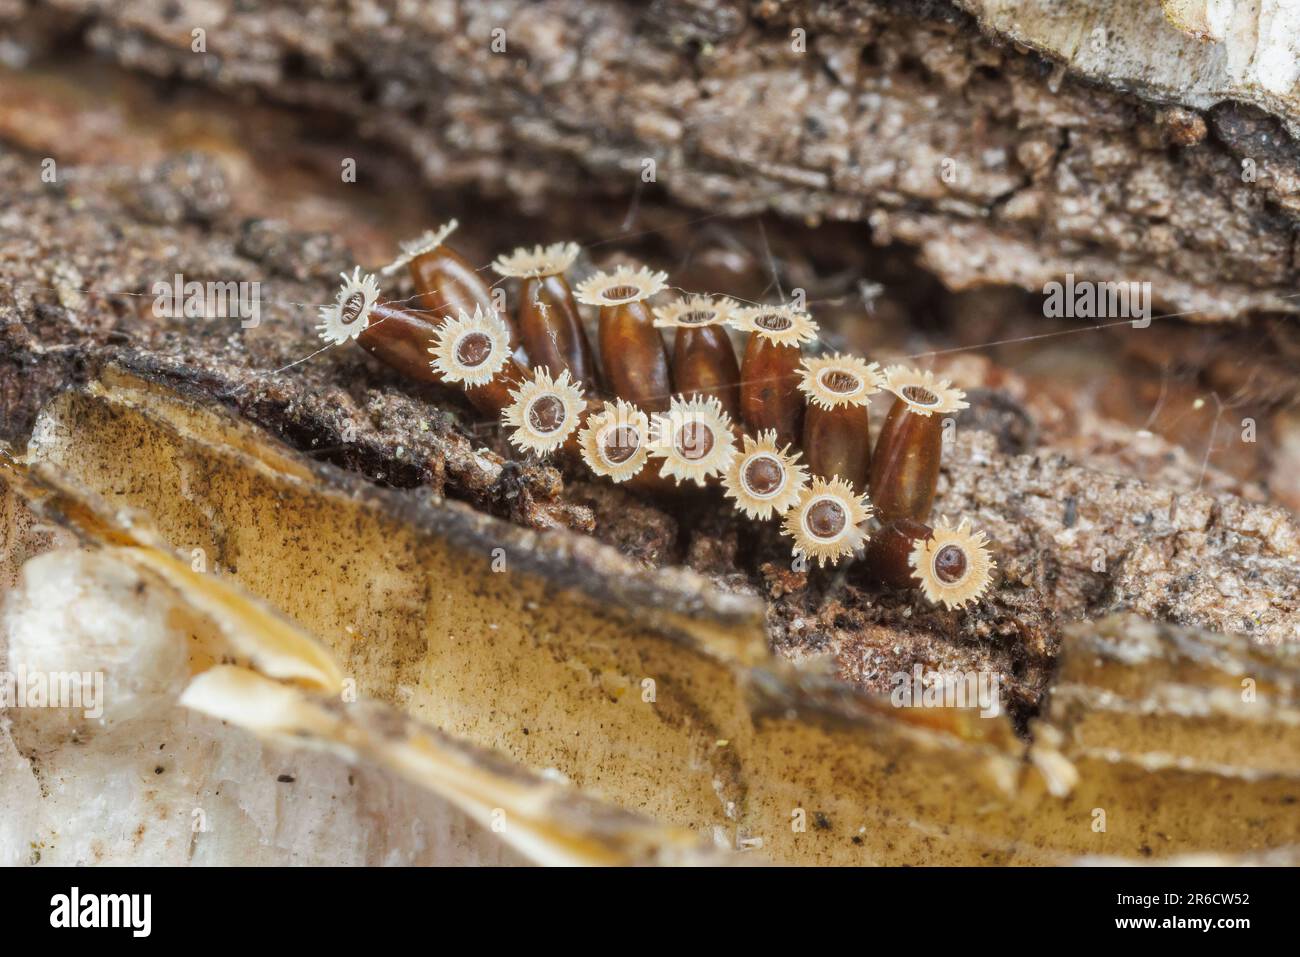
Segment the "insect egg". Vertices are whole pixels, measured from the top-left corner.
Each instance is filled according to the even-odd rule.
[[[676,329],[670,372],[674,388],[679,394],[712,396],[720,402],[725,412],[734,420],[738,420],[740,413],[740,370],[725,326],[735,305],[729,300],[698,296],[690,296],[654,310],[655,327]]]
[[[612,272],[598,273],[578,284],[575,293],[579,302],[600,307],[598,339],[605,380],[615,395],[648,411],[659,412],[668,410],[672,390],[668,358],[660,335],[646,301],[664,288],[667,277],[665,273],[620,266]]]
[[[852,556],[866,544],[863,566],[868,577],[890,588],[920,587],[930,601],[953,609],[976,599],[989,585],[992,564],[985,537],[967,523],[926,525],[936,494],[945,415],[968,407],[963,392],[931,374],[896,365],[882,374],[878,365],[847,354],[805,357],[801,350],[817,336],[817,325],[808,314],[787,306],[739,306],[731,299],[694,295],[651,309],[648,301],[666,288],[666,273],[625,266],[592,275],[571,290],[564,275],[579,251],[573,242],[517,249],[492,263],[499,274],[521,280],[519,321],[527,347],[539,360],[530,374],[512,356],[512,327],[495,312],[487,284],[446,243],[455,221],[408,244],[386,272],[409,266],[426,312],[378,301],[378,284],[358,268],[344,280],[335,301],[321,309],[317,330],[330,344],[352,341],[413,380],[458,385],[479,411],[502,418],[513,446],[543,456],[562,449],[582,459],[592,472],[643,494],[680,493],[680,487],[719,482],[737,509],[753,520],[782,516],[782,533],[794,539],[794,551],[825,566]],[[599,353],[613,401],[585,400],[584,383],[596,387],[596,364],[576,304],[599,307]],[[873,448],[870,438],[868,399],[883,387],[895,398]],[[749,335],[740,365],[724,329],[727,325]],[[659,330],[675,328],[671,363]],[[752,430],[737,449],[737,416]],[[882,524],[868,542],[864,524],[873,516]]]
[[[472,315],[462,312],[434,329],[432,347],[427,350],[433,357],[429,365],[441,381],[463,386],[466,395],[479,411],[495,416],[513,401],[512,388],[527,377],[510,354],[508,331],[504,322],[495,312],[485,313],[477,307]]]
[[[885,372],[884,388],[896,397],[877,438],[870,468],[870,493],[881,521],[887,523],[900,517],[922,522],[928,521],[937,489],[945,416],[968,407],[962,391],[951,387],[947,380],[937,379],[930,371],[922,372],[902,366],[893,366]]]
[[[400,255],[381,270],[384,275],[391,275],[404,267],[408,269],[417,294],[416,299],[419,309],[433,315],[435,319],[452,318],[462,313],[471,314],[477,309],[485,314],[495,313],[496,307],[491,288],[469,262],[447,244],[447,239],[459,226],[455,219],[434,230],[428,231],[414,240],[402,242]],[[519,336],[512,323],[506,322],[511,350],[518,353],[517,358],[523,360],[523,351],[519,347]]]
[[[808,400],[803,429],[803,447],[811,474],[827,478],[840,477],[861,492],[867,489],[871,450],[869,431],[868,397],[878,391],[883,381],[877,365],[852,356],[838,355],[806,359],[800,369],[800,387]]]
[[[545,455],[561,447],[578,427],[580,416],[584,408],[582,389],[571,380],[567,370],[553,380],[546,369],[539,367],[533,371],[532,377],[511,392],[512,402],[502,413],[502,420],[509,432],[509,440],[519,449]]]
[[[607,477],[617,483],[626,481],[639,473],[649,457],[650,424],[645,412],[622,400],[617,400],[613,403],[605,402],[601,411],[590,416],[579,435],[582,458],[595,474]]]
[[[914,575],[927,599],[933,604],[942,604],[951,610],[977,600],[989,587],[996,564],[989,556],[986,536],[972,528],[969,520],[963,518],[955,528],[946,518],[941,518],[928,538],[916,542],[910,556],[910,562]]]
[[[800,441],[805,402],[798,386],[797,370],[802,357],[801,345],[814,340],[817,332],[816,323],[806,314],[785,306],[758,306],[738,309],[733,315],[732,326],[749,334],[741,367],[740,407],[744,423],[750,431],[775,430],[777,441],[783,445],[796,444]]]
[[[778,449],[774,430],[767,430],[755,439],[745,434],[742,439],[742,450],[733,460],[723,478],[723,484],[727,495],[734,500],[737,508],[752,519],[766,519],[775,514],[782,514],[796,503],[808,480],[807,470],[797,462],[800,453],[790,451],[788,446]]]
[[[865,534],[861,526],[871,515],[871,507],[867,497],[858,493],[844,480],[836,478],[829,481],[815,476],[808,487],[801,492],[798,503],[786,513],[782,531],[793,538],[795,551],[818,561],[819,565],[834,564],[853,553],[864,542]]]
[[[360,267],[356,267],[351,277],[341,272],[342,282],[335,302],[321,307],[319,311],[320,321],[316,328],[322,339],[329,344],[342,344],[359,337],[370,325],[370,314],[377,302],[380,290],[374,276],[362,273]]]
[[[673,398],[668,412],[654,416],[652,423],[652,441],[651,455],[664,460],[660,473],[663,477],[704,485],[707,479],[720,474],[730,465],[736,453],[730,420],[716,398],[695,397],[690,399]]]
[[[520,279],[518,325],[524,347],[532,362],[545,368],[555,377],[567,369],[577,381],[596,384],[596,363],[582,323],[575,298],[564,275],[578,254],[580,248],[574,243],[556,243],[546,247],[520,248],[508,255],[499,257],[492,266],[499,275]]]

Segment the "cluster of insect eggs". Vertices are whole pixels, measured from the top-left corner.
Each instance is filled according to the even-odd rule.
[[[865,547],[864,567],[874,580],[891,587],[920,587],[931,602],[953,608],[972,602],[988,587],[993,567],[986,538],[966,521],[929,523],[938,478],[944,416],[967,407],[963,393],[932,374],[897,365],[886,370],[852,355],[804,356],[804,347],[816,340],[817,326],[808,314],[786,306],[745,306],[728,299],[692,295],[653,309],[648,302],[666,288],[666,274],[623,266],[591,276],[572,289],[564,277],[579,251],[572,242],[518,249],[492,263],[497,274],[520,281],[519,309],[513,321],[498,314],[491,287],[446,241],[457,225],[453,221],[406,244],[384,275],[408,268],[416,291],[413,308],[380,300],[378,281],[358,268],[344,280],[335,302],[322,307],[318,330],[326,343],[354,342],[410,379],[458,386],[481,413],[501,419],[514,446],[543,456],[558,452],[582,459],[595,474],[646,492],[675,492],[680,485],[720,483],[739,510],[754,520],[779,516],[797,555],[834,565]],[[895,399],[872,447],[867,400],[882,391]],[[578,304],[598,307],[599,368],[583,326]],[[749,335],[739,364],[727,328]],[[676,329],[671,356],[664,345],[661,328]],[[880,526],[868,537],[864,527],[873,517]]]

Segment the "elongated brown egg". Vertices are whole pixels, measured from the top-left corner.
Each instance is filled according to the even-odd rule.
[[[533,366],[540,366],[556,377],[566,370],[577,381],[593,386],[598,385],[597,367],[572,290],[563,274],[571,266],[580,249],[575,243],[557,243],[546,247],[520,248],[496,260],[492,266],[498,274],[519,279],[518,329],[525,350]]]
[[[741,368],[740,409],[747,432],[775,431],[778,445],[799,444],[806,401],[798,385],[798,369],[802,359],[801,345],[816,338],[817,326],[808,315],[785,306],[758,306],[736,310],[732,320],[733,327],[749,333]]]
[[[575,296],[579,302],[600,307],[598,338],[605,383],[616,397],[632,403],[649,413],[668,411],[673,391],[667,354],[646,300],[663,289],[667,276],[663,273],[620,267],[611,272],[595,274],[578,285]]]
[[[870,536],[863,563],[864,570],[871,581],[895,589],[918,587],[920,582],[911,564],[911,556],[916,544],[929,538],[933,532],[929,525],[906,518],[901,518],[882,526]]]
[[[903,517],[924,523],[929,520],[936,492],[942,451],[944,416],[969,406],[962,392],[929,373],[895,365],[885,372],[885,388],[896,397],[876,441],[870,472],[870,494],[880,520],[887,523]]]
[[[687,397],[696,395],[716,398],[730,418],[738,422],[740,413],[740,370],[726,327],[734,306],[730,300],[691,296],[654,309],[656,327],[676,329],[671,364],[672,385],[677,393]]]
[[[370,326],[357,337],[357,344],[385,364],[395,369],[408,379],[421,382],[440,384],[445,381],[430,365],[428,351],[433,342],[437,328],[426,315],[388,302],[378,304],[372,309]]]
[[[871,454],[868,401],[869,396],[879,391],[883,379],[878,366],[856,357],[837,354],[833,356],[808,358],[800,368],[800,387],[808,401],[803,430],[803,448],[806,462],[812,474],[827,479],[838,477],[849,483],[859,493],[867,491]]]
[[[382,270],[386,276],[406,267],[409,271],[416,291],[415,304],[419,310],[444,318],[454,317],[462,312],[472,315],[476,308],[485,314],[497,310],[491,287],[467,260],[447,244],[446,240],[458,225],[454,219],[436,230],[428,231],[416,239],[402,243],[400,256]],[[512,321],[506,317],[506,324],[510,334],[510,345],[517,361],[526,365],[526,354],[522,348],[520,336]]]
[[[521,297],[518,314],[520,331],[525,350],[534,363],[557,375],[566,370],[579,381],[597,384],[598,380],[596,363],[571,291],[565,278],[559,275],[525,279],[521,285]]]
[[[527,378],[527,371],[511,356],[507,358],[501,369],[486,384],[464,388],[466,397],[485,416],[496,417],[514,401],[513,393]]]
[[[877,529],[868,542],[863,564],[868,578],[877,584],[894,589],[920,588],[930,602],[952,608],[961,607],[979,598],[989,587],[996,564],[989,555],[986,536],[972,528],[970,521],[964,518],[955,527],[944,517],[933,527],[907,518],[900,518]]]

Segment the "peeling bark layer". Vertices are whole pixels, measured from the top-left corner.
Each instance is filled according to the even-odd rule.
[[[451,800],[482,822],[505,810],[508,841],[538,850],[529,833],[561,842],[550,854],[668,862],[693,858],[697,843],[667,822],[781,864],[1061,863],[1101,854],[1129,860],[1218,852],[1236,859],[1294,859],[1297,649],[1259,647],[1248,640],[1115,616],[1065,629],[1051,706],[1021,742],[983,691],[945,708],[864,695],[770,655],[753,599],[725,595],[691,572],[637,569],[611,549],[561,534],[533,535],[460,506],[384,491],[267,441],[262,433],[158,384],[109,370],[105,380],[47,403],[29,447],[30,467],[0,464],[0,503],[7,483],[42,517],[101,547],[99,569],[47,589],[104,588],[125,563],[156,575],[195,617],[210,619],[228,643],[230,662],[208,650],[179,703],[263,735],[343,751],[344,758],[390,769]],[[57,600],[28,600],[18,650],[48,649],[48,617],[63,613]],[[67,745],[67,728],[49,711],[24,717],[25,740]],[[184,618],[154,650],[192,648],[207,632]],[[653,815],[660,826],[593,802],[569,783]],[[107,603],[147,623],[135,583],[124,582],[130,600]],[[320,635],[319,645],[248,595],[251,591]],[[216,576],[189,567],[196,542],[222,569]],[[345,673],[363,698],[350,706],[336,700]],[[52,774],[85,749],[88,742],[62,750]],[[143,657],[146,672],[170,676],[157,654]],[[488,569],[494,549],[510,555],[501,570]],[[531,777],[500,754],[551,774]],[[133,686],[169,701],[155,680]],[[1106,809],[1107,828],[1092,826],[1097,808]],[[314,692],[277,681],[301,677]],[[801,808],[812,827],[791,827]],[[894,622],[897,643],[911,638]]]

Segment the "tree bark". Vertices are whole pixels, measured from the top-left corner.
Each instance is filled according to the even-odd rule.
[[[1195,4],[1171,3],[1171,23],[1154,3],[1066,3],[1036,17],[1036,4],[918,0],[846,3],[713,0],[491,2],[373,3],[364,9],[300,0],[246,13],[229,7],[49,0],[11,25],[21,48],[67,33],[131,69],[336,113],[365,135],[412,159],[428,184],[507,196],[537,212],[561,196],[624,195],[634,189],[714,214],[743,215],[766,210],[800,220],[861,223],[861,243],[907,243],[951,290],[1007,283],[1035,291],[1066,274],[1150,282],[1157,308],[1206,320],[1296,309],[1297,148],[1285,131],[1297,122],[1295,86],[1286,87],[1285,50],[1294,50],[1293,25],[1282,13],[1239,14],[1219,49],[1176,28],[1198,29]],[[640,183],[651,160],[655,181]]]

